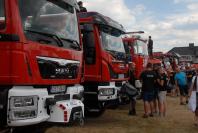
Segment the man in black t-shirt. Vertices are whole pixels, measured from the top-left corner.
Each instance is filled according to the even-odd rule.
[[[140,77],[140,78],[142,82],[142,89],[143,95],[144,109],[145,113],[143,117],[146,118],[149,116],[151,116],[152,118],[154,109],[153,103],[154,95],[154,91],[156,79],[156,74],[153,70],[152,68],[152,64],[148,63],[147,68],[145,71],[143,71]]]

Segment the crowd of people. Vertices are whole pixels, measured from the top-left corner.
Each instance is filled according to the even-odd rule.
[[[189,97],[191,96],[193,90],[198,92],[197,80],[198,70],[197,68],[197,70],[188,66],[184,68],[184,67],[177,66],[174,70],[170,66],[167,70],[163,67],[159,66],[153,66],[149,62],[146,68],[141,74],[140,79],[142,83],[142,97],[144,104],[144,113],[143,118],[147,118],[156,116],[165,117],[166,115],[167,105],[167,101],[166,97],[169,96],[175,97],[180,96],[180,105],[187,105],[189,101]],[[198,127],[198,105],[195,107],[197,107],[195,111],[194,110],[195,116],[195,123]],[[134,79],[128,81],[132,84],[134,84]],[[134,113],[129,112],[129,114],[133,114],[132,115],[136,114],[136,112]],[[196,98],[198,104],[198,97],[197,99]],[[133,108],[135,108],[134,105],[133,103]],[[133,102],[134,104],[134,100],[133,98]],[[129,76],[132,77],[134,76]]]

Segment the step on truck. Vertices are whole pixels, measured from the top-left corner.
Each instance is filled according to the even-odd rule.
[[[89,113],[93,113],[99,115],[104,112],[106,105],[117,105],[119,101],[119,94],[118,92],[121,87],[128,79],[128,65],[126,61],[126,56],[124,47],[121,36],[125,32],[124,28],[120,24],[108,17],[96,12],[86,12],[84,13],[79,13],[78,16],[79,18],[82,37],[84,53],[84,63],[85,61],[84,70],[84,84],[83,82],[84,90],[84,102],[86,109]]]
[[[84,105],[81,100],[84,89],[82,85],[80,85],[82,68],[83,50],[81,45],[78,22],[76,13],[78,8],[77,2],[74,0],[0,0],[0,127],[16,127],[37,124],[43,122],[67,123],[77,119],[83,122],[84,112]]]

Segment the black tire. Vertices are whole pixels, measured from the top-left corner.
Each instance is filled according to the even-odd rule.
[[[85,122],[84,118],[80,118],[82,119],[79,119],[79,124],[81,127],[84,126]]]
[[[0,128],[1,128],[7,125],[7,115],[4,114],[7,114],[7,108],[8,102],[7,104],[8,96],[9,89],[12,87],[8,86],[0,86],[0,106],[1,104],[0,111]]]

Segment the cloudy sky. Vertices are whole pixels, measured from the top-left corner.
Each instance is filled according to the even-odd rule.
[[[90,11],[96,11],[110,17],[115,20],[124,25],[125,29],[128,31],[134,31],[141,30],[145,31],[144,37],[147,38],[150,34],[154,41],[154,51],[168,51],[174,47],[181,46],[188,46],[189,43],[194,42],[198,46],[198,0],[81,0],[84,2],[84,6]]]

